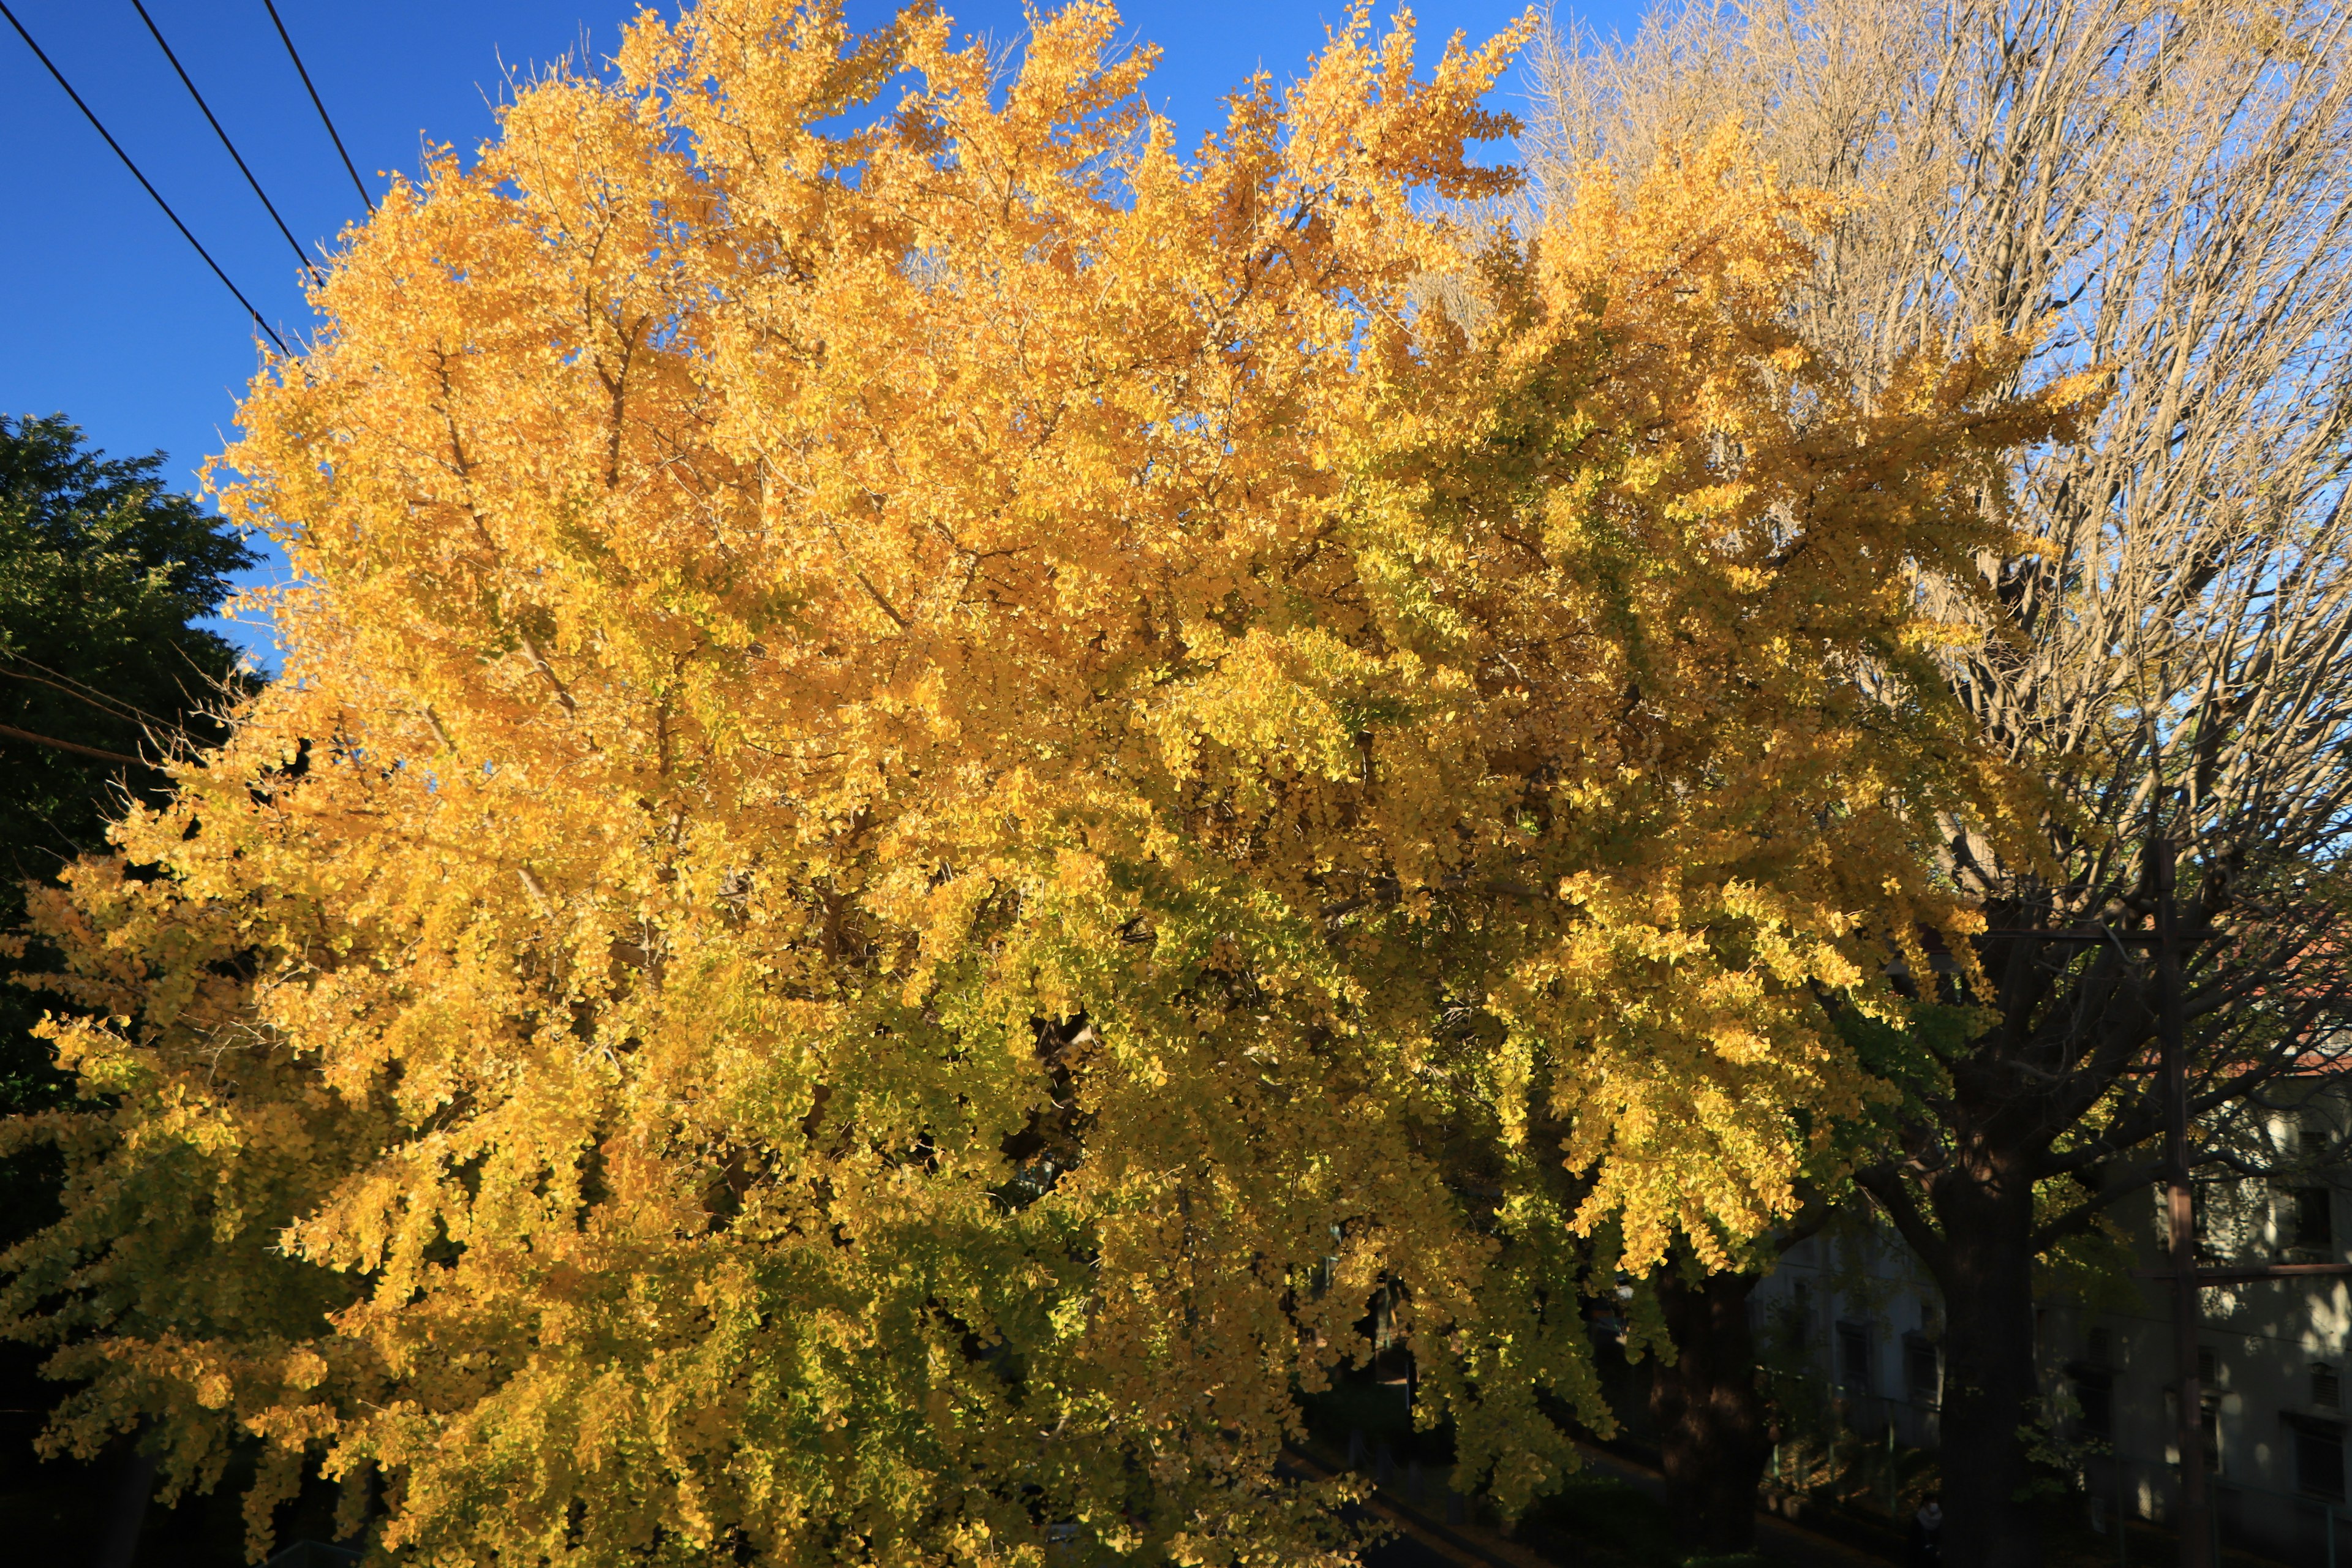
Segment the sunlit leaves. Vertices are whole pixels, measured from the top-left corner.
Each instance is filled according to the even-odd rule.
[[[1040,21],[1009,81],[930,16],[856,39],[833,11],[711,0],[671,29],[642,23],[611,83],[557,78],[524,94],[480,162],[397,191],[339,262],[315,353],[255,385],[230,494],[307,574],[287,599],[288,670],[174,809],[126,826],[125,849],[167,873],[136,887],[95,869],[52,914],[132,1022],[63,1042],[121,1105],[92,1111],[75,1216],[19,1263],[72,1309],[99,1390],[72,1429],[218,1391],[190,1470],[236,1427],[383,1480],[383,1542],[421,1561],[926,1563],[1165,1556],[1185,1563],[1312,1563],[1339,1545],[1329,1492],[1276,1478],[1295,1399],[1366,1348],[1356,1323],[1383,1280],[1474,1475],[1515,1507],[1566,1458],[1538,1392],[1592,1405],[1577,1294],[1585,1232],[1641,1264],[1677,1228],[1717,1254],[1785,1208],[1811,1131],[1859,1108],[1865,1080],[1819,1011],[1824,991],[1873,1006],[1885,933],[1949,915],[1918,868],[1935,810],[1988,798],[1929,683],[1906,682],[1916,572],[1999,541],[1996,450],[2048,419],[1985,399],[2000,350],[1923,368],[1901,405],[1864,413],[1778,326],[1811,216],[1725,138],[1532,236],[1449,216],[1430,199],[1506,190],[1462,145],[1507,127],[1477,106],[1516,38],[1412,75],[1410,33],[1374,39],[1360,16],[1286,97],[1259,83],[1191,158],[1133,95],[1145,58],[1106,64],[1116,18],[1085,5]],[[226,1272],[311,1282],[261,1318],[225,1306]]]

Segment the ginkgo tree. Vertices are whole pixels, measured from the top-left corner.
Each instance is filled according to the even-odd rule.
[[[1383,1288],[1475,1480],[1516,1508],[1570,1462],[1545,1394],[1603,1420],[1580,1347],[1580,1269],[1646,1266],[1675,1236],[1719,1250],[1787,1211],[1791,1177],[1867,1092],[1820,1001],[1878,1007],[1887,952],[1964,918],[1922,870],[1936,814],[2004,808],[1925,662],[1940,637],[1918,587],[2009,538],[2000,454],[2064,421],[2063,398],[1993,399],[2018,344],[1922,353],[1865,406],[1780,324],[1822,213],[1722,136],[1522,230],[1480,216],[1515,179],[1465,154],[1509,125],[1480,104],[1525,29],[1415,71],[1410,21],[1377,37],[1360,11],[1286,93],[1255,80],[1189,155],[1137,95],[1152,54],[1118,57],[1106,5],[1039,16],[1012,74],[923,10],[859,37],[833,5],[706,0],[674,25],[640,21],[607,79],[557,74],[520,92],[473,165],[445,156],[352,234],[320,293],[315,347],[256,379],[223,493],[289,552],[284,678],[38,915],[100,1022],[51,1026],[86,1100],[13,1131],[65,1150],[65,1217],[7,1258],[15,1331],[56,1340],[55,1373],[83,1380],[50,1440],[85,1449],[142,1423],[173,1485],[205,1487],[256,1451],[255,1532],[309,1468],[341,1478],[379,1550],[413,1563],[1331,1562],[1339,1490],[1276,1475],[1301,1396],[1366,1350],[1356,1325]]]

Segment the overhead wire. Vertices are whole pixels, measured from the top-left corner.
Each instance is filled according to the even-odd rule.
[[[0,723],[0,736],[35,743],[53,749],[91,757],[99,760],[143,767],[153,767],[152,763],[139,757],[118,752],[57,738]]]
[[[122,722],[143,726],[178,727],[173,721],[165,720],[140,707],[18,653],[15,659],[37,674],[7,668],[5,656],[0,656],[0,677],[47,686]]]
[[[263,0],[289,58],[293,62],[320,116],[369,213],[374,214],[374,205],[351,158],[296,47],[272,0]]]
[[[136,11],[224,146],[315,284],[322,280],[318,268],[299,244],[226,132],[141,0],[131,0]]]
[[[135,163],[8,6],[0,0],[0,17],[4,17],[167,217],[253,320],[256,326],[285,357],[291,357],[287,346]]]

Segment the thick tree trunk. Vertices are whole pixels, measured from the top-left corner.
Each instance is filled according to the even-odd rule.
[[[1944,1561],[1974,1568],[2038,1568],[2041,1559],[2039,1521],[2024,1493],[2032,1478],[2024,1428],[2039,1415],[2032,1283],[2033,1252],[2031,1184],[1957,1181],[1935,1195],[1944,1235],[1938,1272],[1947,1320],[1940,1433],[1945,1517]]]
[[[1673,1365],[1655,1365],[1650,1407],[1659,1435],[1669,1510],[1680,1547],[1723,1554],[1752,1549],[1757,1493],[1769,1453],[1747,1307],[1759,1276],[1737,1273],[1708,1273],[1693,1284],[1669,1268],[1655,1279],[1658,1298],[1677,1356]]]
[[[152,1457],[132,1446],[114,1455],[115,1479],[110,1491],[108,1513],[93,1522],[94,1549],[91,1560],[95,1568],[131,1568],[136,1559],[143,1524],[153,1490],[156,1464]]]

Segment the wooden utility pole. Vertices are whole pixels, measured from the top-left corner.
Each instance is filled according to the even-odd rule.
[[[2157,895],[2156,948],[2159,990],[2159,1065],[2165,1101],[2165,1164],[2169,1226],[2168,1276],[2172,1286],[2177,1397],[2176,1444],[2179,1457],[2179,1558],[2181,1568],[2215,1568],[2217,1542],[2202,1436],[2203,1394],[2199,1349],[2202,1289],[2212,1285],[2347,1276],[2352,1269],[2346,1264],[2224,1266],[2202,1270],[2197,1267],[2194,1205],[2189,1152],[2188,1077],[2177,910],[2175,851],[2169,838],[2152,835],[2150,849]]]
[[[2198,1268],[2189,1131],[2189,1079],[2180,968],[2182,943],[2210,941],[2217,933],[2206,929],[2182,933],[2177,923],[2175,850],[2168,837],[2151,833],[2148,860],[2155,886],[2157,920],[2154,932],[2115,931],[2105,928],[1994,930],[1984,934],[2066,944],[2152,946],[2158,965],[2159,1074],[2163,1100],[2168,1268],[2134,1274],[2171,1284],[2176,1370],[2176,1447],[2180,1462],[2177,1507],[2180,1568],[2216,1568],[2213,1508],[2206,1472],[2202,1426],[2203,1394],[2199,1350],[2202,1288],[2218,1285],[2352,1276],[2352,1264],[2239,1265]]]
[[[2174,851],[2168,837],[2152,836],[2151,848],[2157,899],[2157,944],[2159,990],[2159,1063],[2165,1103],[2165,1160],[2172,1282],[2178,1454],[2179,1458],[2179,1542],[2180,1568],[2213,1568],[2210,1510],[2202,1439],[2202,1390],[2199,1362],[2200,1308],[2189,1152],[2187,1073],[2176,912]]]

